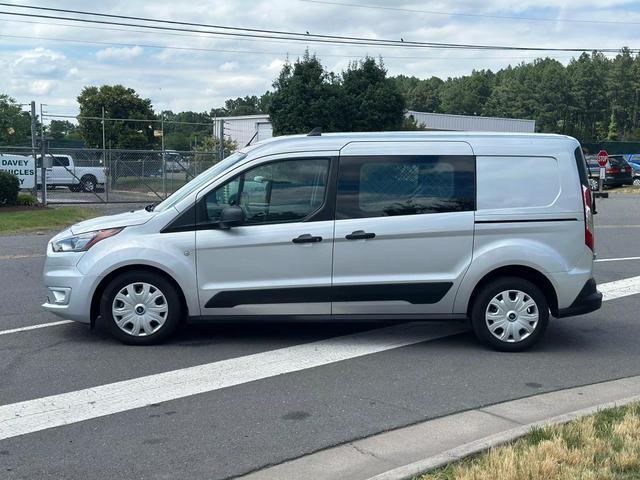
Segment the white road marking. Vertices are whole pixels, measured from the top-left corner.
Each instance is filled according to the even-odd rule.
[[[0,336],[10,334],[27,331],[45,328],[62,325],[74,322],[71,320],[62,320],[48,323],[32,325],[24,327],[17,328],[6,330],[0,331]]]
[[[45,255],[40,253],[38,254],[24,254],[4,255],[0,255],[0,260],[11,260],[16,259],[33,258],[44,257]]]
[[[596,225],[596,229],[600,228],[609,229],[623,229],[636,228],[640,228],[640,225],[633,224],[627,225],[621,224],[623,225],[617,225],[613,224],[615,225]]]
[[[457,323],[435,325],[431,323],[406,323],[398,325],[255,354],[161,373],[46,397],[0,406],[0,440],[147,406],[153,404],[200,394],[289,373],[299,371],[449,336],[465,331],[465,327]],[[605,301],[640,293],[640,276],[599,284]],[[0,335],[68,323],[67,319],[62,321],[2,331]]]
[[[595,262],[606,262],[623,261],[640,260],[640,256],[635,256],[637,257],[624,257],[614,258],[596,259]]]
[[[640,293],[640,276],[628,278],[598,285],[598,289],[603,295],[603,300],[606,301],[615,299]]]
[[[342,361],[457,334],[466,330],[465,326],[456,322],[446,324],[408,323],[328,339],[176,370],[36,399],[0,406],[0,440],[147,406],[276,376]]]

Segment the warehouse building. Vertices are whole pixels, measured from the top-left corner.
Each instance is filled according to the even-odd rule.
[[[533,133],[535,129],[535,120],[475,116],[457,115],[410,111],[406,111],[405,116],[412,118],[425,130],[507,132]],[[272,137],[272,126],[267,114],[261,115],[252,115],[228,117],[221,117],[216,119],[216,132],[220,132],[220,122],[224,121],[224,130],[225,138],[235,141],[239,148]]]

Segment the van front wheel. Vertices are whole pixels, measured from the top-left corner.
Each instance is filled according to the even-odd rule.
[[[494,280],[484,287],[475,298],[471,313],[471,319],[474,332],[480,341],[491,348],[501,351],[513,352],[525,350],[538,341],[546,329],[549,321],[549,308],[548,303],[544,295],[538,287],[529,281],[518,277],[505,277]]]
[[[183,312],[181,302],[174,286],[165,278],[152,272],[142,271],[131,271],[118,276],[108,284],[102,296],[100,306],[101,315],[106,324],[106,328],[115,337],[126,344],[141,345],[155,344],[165,340],[173,334],[180,323]]]

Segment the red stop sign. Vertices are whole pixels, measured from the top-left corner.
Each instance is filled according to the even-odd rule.
[[[597,162],[599,163],[600,167],[605,167],[608,161],[608,153],[604,150],[600,150],[600,151],[597,156]]]

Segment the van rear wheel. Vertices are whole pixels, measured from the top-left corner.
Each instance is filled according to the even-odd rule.
[[[175,286],[163,276],[148,271],[131,271],[118,276],[109,283],[103,293],[100,305],[101,316],[105,322],[107,330],[115,337],[125,343],[135,345],[149,345],[159,343],[173,335],[180,323],[183,313],[182,305]]]
[[[548,326],[549,318],[549,308],[547,300],[542,292],[536,285],[525,279],[516,277],[502,277],[491,282],[483,288],[476,297],[471,312],[471,320],[474,332],[480,341],[486,345],[496,350],[510,352],[522,351],[530,347],[539,340]]]

